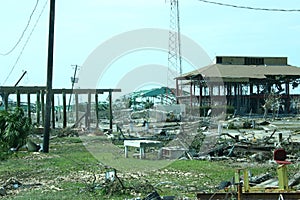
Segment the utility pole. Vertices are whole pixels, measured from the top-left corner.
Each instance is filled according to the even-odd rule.
[[[47,73],[46,97],[46,102],[45,123],[44,127],[43,148],[43,152],[48,154],[49,150],[49,145],[50,131],[51,111],[52,88],[53,70],[53,60],[54,40],[54,32],[55,12],[55,0],[50,0],[50,6],[49,25],[48,52]]]
[[[76,79],[76,75],[78,67],[78,65],[71,65],[76,67],[75,68],[73,79],[71,76],[72,87],[71,92],[69,99],[68,110],[69,111],[71,100],[73,92],[73,90],[75,82],[77,82]]]

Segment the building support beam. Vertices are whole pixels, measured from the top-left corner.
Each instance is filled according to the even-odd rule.
[[[76,93],[75,96],[75,109],[76,115],[75,113],[76,117],[75,118],[77,119],[75,121],[77,122],[79,119],[79,102],[78,93]]]
[[[286,102],[286,110],[288,114],[290,111],[290,80],[287,80],[285,84],[286,92],[286,97],[287,95]]]
[[[51,110],[52,124],[52,129],[55,129],[55,120],[56,122],[55,117],[56,117],[55,110],[55,104],[54,95],[52,92],[51,99]]]
[[[109,125],[111,132],[113,129],[113,119],[112,104],[112,92],[109,92],[109,117],[110,127]]]
[[[65,92],[62,93],[63,103],[63,128],[66,128],[67,126],[67,115],[66,100],[66,96]],[[77,119],[76,120],[77,122]]]
[[[193,86],[192,79],[190,82],[190,114],[192,114],[193,100],[193,89],[192,91]]]
[[[31,122],[32,121],[31,116],[31,104],[30,93],[28,93],[27,96],[27,114],[28,118],[30,121]]]
[[[98,109],[99,111],[98,100],[98,95],[96,92],[95,97],[95,106],[96,120],[96,128],[100,127],[99,126],[99,116]]]
[[[37,120],[37,125],[40,125],[40,113],[41,107],[40,96],[40,92],[39,90],[36,94],[36,111],[37,117],[36,122]]]

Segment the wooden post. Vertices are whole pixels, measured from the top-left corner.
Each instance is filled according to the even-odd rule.
[[[88,108],[89,110],[88,106],[88,102],[86,105],[86,112],[84,116],[85,116],[85,127],[87,130],[88,126]]]
[[[190,80],[190,115],[192,115],[193,111],[192,113],[193,101],[193,89],[192,91],[193,85],[192,80]]]
[[[20,93],[17,89],[16,93],[17,99],[17,107],[20,107]]]
[[[76,123],[79,119],[79,104],[78,97],[78,93],[76,93],[75,96],[75,103],[76,117],[76,121],[75,119]]]
[[[254,108],[253,107],[253,98],[252,98],[254,93],[253,92],[253,83],[250,83],[249,88],[250,86],[250,91],[249,98],[250,96],[249,101],[249,105],[248,103],[250,111],[252,111],[254,110],[254,112],[256,111],[253,109],[256,109]]]
[[[232,84],[230,83],[228,83],[227,92],[228,95],[231,96],[232,96]]]
[[[5,110],[8,111],[8,101],[9,93],[4,93],[4,100],[5,106]]]
[[[254,94],[253,93],[253,83],[250,83],[250,95]]]
[[[27,93],[27,111],[28,117],[31,123],[32,120],[31,117],[31,104],[30,93]]]
[[[209,87],[209,96],[212,97],[213,95],[213,86],[211,84]]]
[[[236,83],[237,91],[236,101],[237,100],[236,104],[237,102],[236,107],[238,113],[241,113],[242,109],[241,111],[241,105],[242,107],[241,102],[242,104],[241,100],[242,96],[241,93],[242,89],[242,85],[240,83]]]
[[[87,128],[90,129],[91,114],[91,93],[88,93],[88,97],[87,112]]]
[[[95,106],[96,120],[96,128],[100,127],[99,126],[99,117],[98,108],[99,110],[98,101],[98,95],[96,92],[95,97]]]
[[[40,96],[40,92],[37,92],[36,95],[36,100],[37,98],[36,103],[36,112],[37,120],[36,118],[37,122],[36,120],[37,125],[40,125],[40,113],[41,107]]]
[[[146,158],[145,157],[145,151],[144,146],[140,146],[140,159]]]
[[[112,104],[112,91],[109,91],[109,114],[110,128],[111,132],[113,128],[113,119]]]
[[[234,101],[233,94],[233,84],[232,83],[228,83],[228,88],[227,88],[229,103],[230,104],[227,104],[232,106]]]
[[[177,104],[181,103],[179,101],[179,83],[177,78],[176,81],[176,98]]]
[[[128,158],[128,146],[124,146],[125,148],[125,152],[124,150],[125,154],[125,158]]]
[[[260,88],[259,90],[260,85],[258,84],[256,84],[257,90],[256,100],[257,104],[257,111],[259,111],[260,107],[260,94],[261,96],[260,92]]]
[[[67,126],[67,115],[66,100],[66,93],[64,92],[62,93],[63,103],[63,128],[66,128]]]
[[[282,143],[283,139],[283,137],[282,133],[279,133],[278,137],[279,136],[278,142],[281,143]]]
[[[42,123],[43,128],[45,124],[45,97],[44,99],[45,95],[44,97],[45,94],[43,90],[41,93],[41,109]]]
[[[200,92],[199,92],[199,105],[200,105],[200,107],[202,106],[202,98],[203,98],[203,85],[201,83],[199,83]],[[199,81],[200,82],[200,81]]]
[[[55,129],[55,120],[56,122],[55,118],[56,114],[55,116],[55,106],[54,102],[55,104],[54,99],[54,95],[52,92],[51,97],[51,107],[52,105],[51,110],[52,116],[51,114],[52,118],[52,128]]]
[[[290,89],[289,80],[287,80],[285,88],[286,88],[286,97],[287,95],[286,102],[286,110],[288,114],[290,111]]]

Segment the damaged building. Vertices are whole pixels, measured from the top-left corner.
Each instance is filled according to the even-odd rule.
[[[195,114],[199,111],[201,107],[224,108],[224,113],[229,106],[235,113],[240,114],[253,113],[262,114],[271,110],[278,113],[298,113],[299,97],[300,92],[298,87],[300,76],[300,67],[289,65],[287,57],[252,57],[230,56],[217,56],[215,60],[215,64],[209,65],[184,74],[176,78],[177,101],[188,105]],[[190,95],[184,95],[183,91],[188,91]]]

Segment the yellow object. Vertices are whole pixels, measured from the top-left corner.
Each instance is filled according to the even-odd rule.
[[[249,175],[247,169],[244,169],[243,176],[244,174],[244,190],[245,192],[249,192],[250,191],[249,180]]]
[[[279,189],[283,190],[287,190],[288,188],[288,181],[287,166],[283,164],[284,165],[279,165],[277,168],[278,179],[279,183]]]

